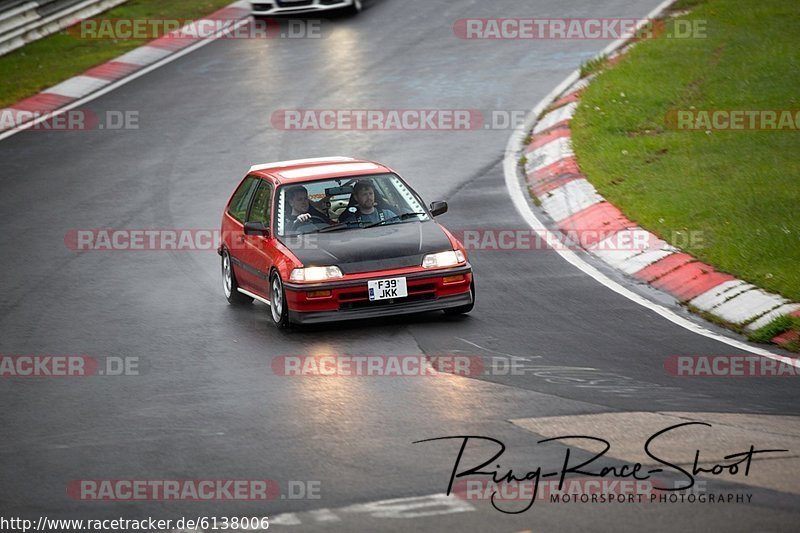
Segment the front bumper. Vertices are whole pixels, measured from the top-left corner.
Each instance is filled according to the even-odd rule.
[[[271,0],[264,2],[251,2],[252,12],[253,16],[263,16],[289,14],[301,14],[345,8],[353,4],[352,0],[302,0],[295,2],[288,0]]]
[[[301,324],[309,324],[336,321],[385,317],[434,311],[469,305],[472,301],[472,296],[469,291],[465,293],[436,300],[409,302],[400,304],[381,306],[373,308],[365,308],[342,311],[324,311],[301,313],[289,311],[289,320],[294,323]]]
[[[374,275],[366,278],[309,284],[285,283],[286,301],[289,311],[289,320],[295,323],[313,323],[390,316],[440,310],[468,305],[472,302],[472,268],[468,265],[431,271],[420,271],[403,274]],[[368,300],[367,280],[401,276],[407,279],[408,297],[372,302]],[[318,291],[329,291],[331,295],[323,297],[313,297],[313,293]]]

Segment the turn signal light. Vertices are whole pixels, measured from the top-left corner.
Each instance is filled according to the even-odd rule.
[[[307,297],[310,298],[321,298],[330,297],[331,295],[331,291],[329,290],[324,290],[320,291],[311,291],[307,292]]]

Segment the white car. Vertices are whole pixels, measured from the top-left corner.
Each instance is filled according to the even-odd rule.
[[[252,10],[252,14],[259,17],[266,16],[290,14],[300,14],[332,10],[341,10],[353,14],[358,13],[362,7],[362,0],[272,0],[264,2],[251,2]]]

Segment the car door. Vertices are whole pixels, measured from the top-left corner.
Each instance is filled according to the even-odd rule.
[[[246,279],[248,274],[242,262],[242,255],[245,248],[244,223],[255,192],[261,179],[255,176],[247,176],[242,181],[230,200],[228,208],[224,214],[222,225],[222,240],[231,257],[233,271],[239,285],[243,288],[247,287]]]
[[[274,187],[270,181],[262,179],[258,185],[247,213],[245,224],[252,222],[260,222],[268,230],[267,235],[245,234],[242,249],[240,253],[245,274],[242,280],[246,285],[248,289],[266,298],[268,293],[269,275],[273,264],[274,248],[274,229],[271,224]]]

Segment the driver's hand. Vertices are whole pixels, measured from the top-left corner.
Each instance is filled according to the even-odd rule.
[[[311,219],[311,215],[308,213],[304,213],[300,215],[299,215],[296,220],[298,222],[305,222]]]

